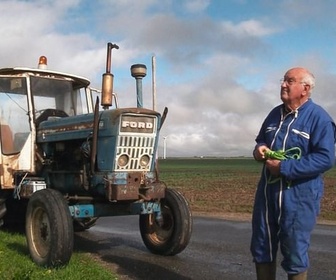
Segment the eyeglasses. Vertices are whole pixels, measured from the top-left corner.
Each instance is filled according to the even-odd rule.
[[[281,80],[280,78],[280,84],[281,86],[284,82],[288,85],[292,85],[296,83],[305,84],[307,83],[303,82],[297,82],[295,79],[291,78],[285,78],[287,79],[282,78]]]

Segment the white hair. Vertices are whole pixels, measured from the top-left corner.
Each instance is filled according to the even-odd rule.
[[[313,74],[308,71],[307,71],[303,78],[302,77],[302,82],[310,86],[310,90],[309,93],[314,89],[315,85],[315,78]]]

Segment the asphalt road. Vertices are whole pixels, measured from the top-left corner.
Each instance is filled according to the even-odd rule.
[[[100,218],[96,226],[85,232],[77,233],[75,239],[75,250],[96,254],[119,274],[121,279],[160,279],[171,280],[188,279],[229,280],[256,279],[254,267],[249,250],[249,245],[251,233],[251,225],[249,221],[231,221],[223,219],[203,217],[194,217],[193,234],[190,242],[187,248],[177,256],[169,257],[157,256],[148,252],[142,241],[138,227],[138,216],[128,216],[124,217],[116,217]],[[308,275],[309,279],[324,280],[334,280],[336,276],[336,225],[318,225],[313,232],[310,254],[311,267]],[[277,273],[277,279],[288,279],[279,263]]]

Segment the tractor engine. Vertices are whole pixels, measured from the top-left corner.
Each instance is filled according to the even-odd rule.
[[[158,135],[158,128],[160,124],[160,114],[144,108],[130,108],[126,109],[106,110],[99,113],[99,131],[96,142],[92,133],[94,116],[90,114],[65,118],[57,117],[40,123],[37,133],[38,155],[40,172],[48,179],[47,184],[56,189],[67,194],[71,197],[82,195],[100,196],[106,198],[110,201],[162,198],[164,195],[165,185],[156,183],[155,157]],[[94,158],[90,157],[93,151],[96,156]]]

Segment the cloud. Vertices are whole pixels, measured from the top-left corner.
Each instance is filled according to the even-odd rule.
[[[246,37],[244,36],[253,37],[261,37],[265,36],[270,35],[278,31],[277,29],[273,27],[267,26],[260,21],[259,21],[255,19],[251,19],[249,20],[240,22],[237,24],[233,24],[233,23],[229,21],[223,22],[222,27],[223,25],[223,29],[227,31],[227,33],[235,34],[239,37]]]
[[[185,1],[184,5],[187,11],[191,13],[199,13],[203,11],[209,6],[210,2],[210,0],[196,0],[192,1]]]

